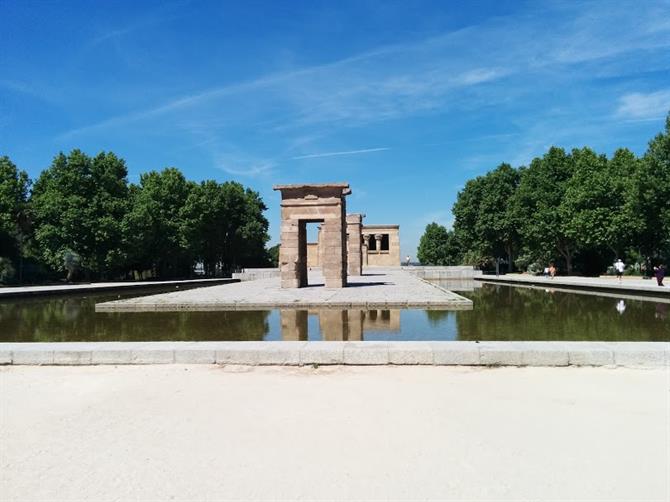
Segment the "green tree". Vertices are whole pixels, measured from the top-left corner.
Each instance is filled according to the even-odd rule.
[[[267,261],[265,243],[268,239],[267,231],[269,223],[262,213],[266,208],[258,194],[236,182],[227,182],[220,184],[215,181],[207,180],[194,187],[185,203],[182,213],[182,225],[183,245],[191,248],[196,257],[203,262],[207,275],[214,275],[217,265],[228,271],[238,266],[264,265]]]
[[[130,209],[123,220],[124,245],[127,253],[129,266],[138,271],[152,270],[157,277],[173,277],[190,275],[196,252],[182,234],[184,227],[184,206],[195,184],[186,180],[177,168],[171,167],[160,172],[152,171],[141,175],[139,185],[130,185]]]
[[[66,269],[64,260],[67,253],[74,253],[81,258],[81,268],[95,275],[105,277],[119,273],[123,266],[124,254],[121,248],[121,222],[127,210],[127,172],[124,161],[113,154],[103,152],[92,159],[79,150],[74,150],[68,155],[60,154],[55,157],[50,167],[41,173],[34,186],[31,198],[31,213],[38,256],[52,269],[61,271]]]
[[[578,244],[570,227],[565,208],[561,206],[574,170],[574,163],[562,148],[553,147],[541,158],[535,158],[528,167],[522,170],[518,189],[514,199],[515,217],[519,223],[521,236],[526,246],[534,254],[541,254],[550,251],[557,252],[565,261],[568,274],[572,273],[574,256],[578,248]]]
[[[23,171],[19,171],[14,163],[6,156],[1,156],[0,161],[0,256],[6,259],[4,269],[8,270],[4,275],[6,281],[13,275],[8,272],[16,267],[9,262],[15,262],[22,258],[23,252],[23,244],[27,236],[26,214],[27,210],[27,199],[30,182],[27,174]]]
[[[272,267],[278,267],[279,265],[279,254],[280,244],[276,244],[268,249],[267,251],[268,259],[269,262]]]
[[[455,219],[454,230],[471,260],[479,256],[479,261],[484,261],[489,257],[499,257],[506,256],[511,266],[520,247],[519,224],[517,217],[518,213],[513,210],[513,206],[510,202],[514,197],[519,184],[520,176],[519,171],[513,168],[509,164],[503,163],[494,170],[467,182],[465,187],[458,195],[457,200],[453,207],[453,212]]]
[[[442,266],[455,265],[459,262],[458,249],[453,232],[450,232],[443,226],[434,222],[427,225],[423,235],[421,237],[417,253],[417,257],[422,265]]]
[[[665,131],[659,134],[651,141],[643,158],[637,175],[634,180],[632,205],[639,227],[635,239],[642,253],[649,261],[670,259],[670,200],[670,112],[666,118]]]
[[[589,148],[574,149],[569,157],[574,166],[573,174],[568,183],[561,205],[561,218],[565,223],[566,232],[580,249],[592,249],[603,248],[608,249],[616,256],[623,257],[624,248],[629,244],[635,225],[631,218],[632,214],[627,204],[631,190],[631,181],[636,169],[636,158],[630,151],[620,149],[610,161],[603,155],[599,155]]]

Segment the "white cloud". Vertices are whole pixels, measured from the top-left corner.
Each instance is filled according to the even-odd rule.
[[[624,118],[635,120],[652,120],[664,117],[670,109],[670,89],[648,93],[646,94],[637,92],[624,95],[619,100],[619,105],[617,109],[617,116]]]
[[[258,164],[246,162],[234,162],[230,163],[226,162],[218,166],[222,170],[229,174],[237,176],[256,177],[262,174],[267,174],[277,165],[273,162],[267,162]]]
[[[328,157],[336,156],[351,155],[369,153],[375,152],[386,151],[391,148],[385,147],[381,147],[379,148],[371,148],[345,151],[329,152],[310,154],[292,157],[292,160],[297,160]]]
[[[544,87],[560,90],[566,96],[575,80],[627,74],[641,52],[657,54],[657,64],[662,66],[664,49],[670,46],[669,23],[659,21],[658,9],[642,8],[631,9],[631,4],[616,3],[603,10],[603,4],[563,4],[527,10],[523,16],[494,18],[481,24],[417,41],[382,46],[332,62],[265,74],[246,81],[231,82],[162,100],[144,109],[137,109],[65,132],[59,139],[125,126],[179,136],[178,124],[188,121],[239,148],[262,147],[261,160],[242,163],[257,175],[269,171],[267,159],[303,159],[359,154],[382,150],[370,149],[319,153],[318,139],[342,129],[435,113],[444,114],[477,112],[487,107],[521,102]],[[668,112],[667,90],[646,95],[634,93],[621,98],[618,115],[637,120]],[[489,159],[470,159],[464,167],[479,168],[478,162]],[[199,134],[188,131],[195,143],[203,143]],[[199,148],[217,150],[217,145],[199,144]],[[612,99],[611,94],[604,97],[608,112]],[[593,106],[593,111],[603,115],[603,109]],[[239,170],[226,163],[227,169]],[[551,29],[546,28],[551,17]]]
[[[502,77],[507,73],[505,70],[498,68],[478,68],[467,72],[466,72],[459,76],[456,81],[463,85],[473,85],[497,79]]]

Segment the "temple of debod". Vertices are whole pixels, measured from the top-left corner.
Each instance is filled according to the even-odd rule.
[[[281,288],[299,288],[307,285],[308,269],[312,267],[321,267],[326,288],[339,288],[347,286],[347,276],[362,276],[363,266],[400,266],[399,225],[363,225],[365,215],[359,213],[347,214],[345,197],[352,192],[348,183],[329,183],[325,184],[305,184],[277,185],[272,188],[281,192],[281,241],[279,257]],[[317,242],[308,243],[306,227],[308,223],[319,223]]]
[[[472,301],[455,293],[429,283],[400,268],[399,225],[363,225],[364,213],[347,214],[346,196],[352,193],[348,183],[276,185],[272,188],[281,192],[281,238],[279,256],[279,269],[267,269],[267,274],[248,280],[238,278],[239,283],[113,301],[96,304],[96,312],[109,311],[258,310],[279,308],[304,310],[325,308],[344,310],[346,338],[341,330],[338,314],[324,313],[321,321],[333,339],[360,339],[362,322],[366,319],[369,326],[376,314],[362,315],[345,312],[351,309],[359,311],[418,308],[451,310],[472,309]],[[306,327],[304,315],[288,313],[283,322],[285,336],[289,339],[300,339]],[[307,243],[307,226],[311,223],[320,224],[316,243]],[[375,274],[363,274],[363,268],[376,266]]]

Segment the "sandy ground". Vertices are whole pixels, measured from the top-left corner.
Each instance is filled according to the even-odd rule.
[[[585,368],[332,367],[319,368],[183,366],[0,367],[0,500],[316,500],[663,500],[670,500],[670,371]]]

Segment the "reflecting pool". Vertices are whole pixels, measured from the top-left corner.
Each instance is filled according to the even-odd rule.
[[[670,303],[620,297],[609,297],[513,286],[462,282],[444,285],[473,300],[475,308],[471,311],[409,310],[290,310],[191,312],[123,312],[95,313],[95,303],[134,296],[129,294],[78,295],[37,299],[8,300],[0,303],[0,342],[98,341],[129,341],[340,340],[556,340],[623,341],[670,341]]]

